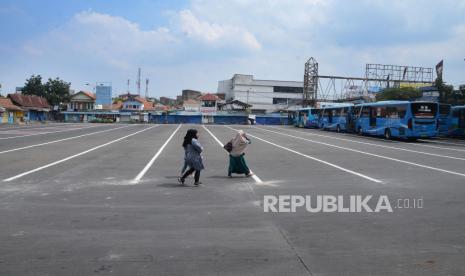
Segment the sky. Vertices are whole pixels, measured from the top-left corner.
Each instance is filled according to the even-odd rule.
[[[192,89],[208,92],[216,92],[218,81],[231,78],[236,73],[253,75],[255,79],[302,80],[305,61],[312,56],[318,61],[320,75],[364,76],[365,64],[371,63],[434,67],[440,60],[444,60],[444,81],[454,85],[465,84],[465,0],[389,0],[226,0],[222,1],[212,0],[134,0],[130,1],[80,0],[57,1],[53,0],[0,0],[0,95],[11,93],[33,74],[40,75],[45,79],[58,77],[71,83],[71,89],[92,91],[91,83],[111,81],[114,95],[124,93],[130,78],[130,92],[137,92],[135,81],[138,67],[142,70],[142,92],[145,91],[145,79],[149,78],[149,94],[153,97],[180,95],[182,89]]]

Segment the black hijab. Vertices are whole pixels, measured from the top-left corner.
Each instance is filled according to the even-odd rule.
[[[187,145],[191,144],[193,138],[197,138],[197,130],[195,129],[189,129],[186,134],[184,138],[184,140],[182,145],[185,149],[187,146]]]

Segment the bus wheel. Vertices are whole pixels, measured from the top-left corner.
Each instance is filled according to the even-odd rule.
[[[336,131],[339,133],[340,131],[341,133],[341,130],[340,125],[337,125]]]
[[[388,140],[389,140],[393,137],[391,137],[391,133],[390,129],[386,129],[384,133],[384,138]]]

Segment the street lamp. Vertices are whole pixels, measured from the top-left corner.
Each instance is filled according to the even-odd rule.
[[[91,87],[93,92],[95,93],[97,91],[95,91],[97,84],[96,82],[94,86],[94,84],[87,83],[84,85]]]

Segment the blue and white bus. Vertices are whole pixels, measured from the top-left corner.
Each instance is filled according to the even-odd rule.
[[[318,121],[320,109],[311,107],[309,108],[303,108],[296,110],[296,112],[294,120],[294,126],[302,128],[317,128],[318,126]]]
[[[327,107],[321,110],[320,114],[319,123],[319,127],[323,130],[336,130],[337,132],[346,131],[344,132],[351,131],[354,127],[353,122],[353,104],[344,104],[337,106]]]
[[[448,135],[452,137],[465,137],[465,106],[455,106],[451,108],[451,116],[449,120],[449,131]]]
[[[439,123],[438,130],[438,134],[441,135],[447,135],[449,131],[449,128],[451,120],[451,105],[449,104],[441,104],[440,102],[438,112],[438,125]]]
[[[434,102],[420,102],[398,101],[381,101],[383,102],[367,103],[356,105],[354,109],[355,125],[355,129],[359,134],[363,134],[377,136],[383,136],[387,139],[391,139],[392,137],[412,139],[435,137],[438,132],[438,103]]]

